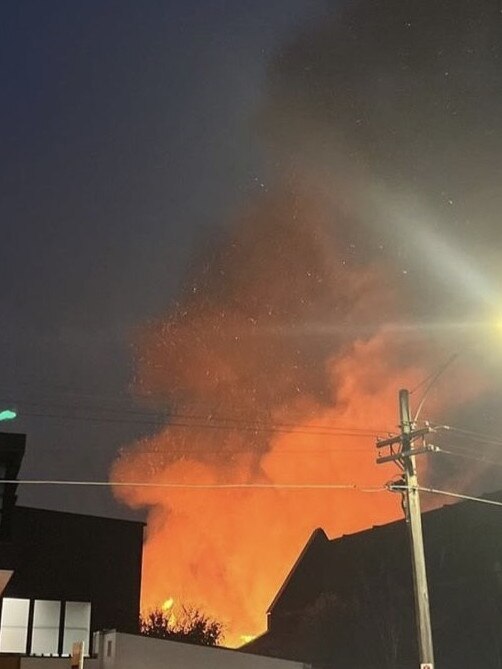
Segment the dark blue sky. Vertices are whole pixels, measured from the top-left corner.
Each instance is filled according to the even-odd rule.
[[[193,0],[175,1],[89,0],[73,4],[64,0],[4,0],[0,16],[0,67],[3,103],[0,107],[2,169],[0,192],[1,239],[0,252],[1,355],[0,398],[18,402],[30,413],[69,415],[85,404],[126,407],[132,366],[130,344],[134,327],[161,313],[176,294],[190,255],[201,237],[213,235],[241,201],[262,187],[268,168],[254,125],[262,102],[268,60],[306,21],[318,19],[327,8],[323,0]],[[35,416],[21,418],[12,429],[28,432],[28,450],[22,474],[27,477],[58,477],[104,479],[116,448],[145,429],[133,422],[95,422]],[[106,490],[22,489],[21,502],[98,513],[119,513]]]

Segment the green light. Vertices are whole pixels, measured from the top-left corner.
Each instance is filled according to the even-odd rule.
[[[17,413],[15,411],[8,409],[0,411],[0,421],[4,421],[11,420],[15,419],[17,417]]]

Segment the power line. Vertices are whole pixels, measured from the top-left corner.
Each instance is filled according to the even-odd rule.
[[[308,483],[304,484],[268,483],[239,483],[217,484],[198,484],[165,482],[123,481],[106,481],[47,479],[11,479],[9,480],[2,480],[2,484],[27,485],[85,486],[102,487],[148,487],[178,489],[209,489],[220,490],[243,489],[275,489],[298,490],[350,490],[367,493],[373,493],[412,489],[417,491],[423,492],[502,507],[502,502],[474,496],[422,486],[409,487],[405,485],[390,483],[385,486],[363,486],[355,483],[345,484],[322,484]]]
[[[430,392],[436,383],[442,375],[452,363],[456,360],[459,355],[458,353],[454,353],[441,365],[437,371],[432,377],[426,387],[420,401],[414,417],[414,421],[415,423],[418,419],[424,406],[428,396]]]
[[[151,420],[116,418],[105,416],[66,414],[27,412],[19,410],[18,417],[33,417],[66,420],[71,420],[102,423],[131,424],[163,427],[168,428],[172,427],[222,430],[231,432],[238,431],[256,433],[278,433],[317,436],[373,438],[377,435],[379,431],[369,432],[359,431],[349,428],[344,432],[342,427],[328,426],[309,429],[308,425],[301,430],[292,425],[288,429],[287,424],[273,424],[269,426],[253,425],[251,420],[246,423],[231,425],[210,421],[202,423],[173,420],[169,421],[168,414],[164,421],[158,420]]]
[[[495,506],[502,507],[502,502],[481,497],[472,496],[459,493],[421,486],[417,486],[412,489],[422,492],[425,492],[459,499],[487,504]],[[390,483],[392,484],[388,484],[387,488],[393,491],[396,490],[406,490],[409,488],[403,485]]]
[[[434,382],[446,369],[460,354],[457,352],[448,357],[446,361],[438,367],[438,369],[432,372],[415,386],[411,391],[410,389],[410,395],[414,394],[418,390],[422,387],[430,382]]]
[[[468,430],[448,425],[439,426],[444,430],[450,431],[470,439],[476,442],[490,445],[501,446],[502,448],[502,440],[496,439],[493,435],[489,435],[475,431]]]
[[[298,490],[350,490],[368,493],[387,492],[388,488],[381,486],[361,486],[357,484],[323,484],[249,483],[207,484],[174,483],[168,482],[131,482],[121,481],[117,482],[107,481],[63,480],[56,479],[52,480],[38,479],[12,479],[10,480],[2,480],[2,484],[29,485],[83,486],[104,487],[148,487],[178,489],[213,489],[217,490],[246,489],[275,489]]]
[[[264,457],[269,454],[279,455],[286,455],[325,454],[330,455],[358,453],[366,453],[369,455],[374,452],[372,448],[327,448],[321,449],[313,448],[291,449],[259,449],[247,446],[223,448],[170,448],[170,447],[154,449],[150,448],[146,449],[140,447],[136,452],[134,444],[130,450],[128,446],[118,448],[118,455],[131,452],[136,456],[146,454],[161,456],[166,455],[194,455],[203,456],[206,454],[223,454],[229,457],[233,455],[246,454]],[[60,451],[69,452],[69,446],[60,445],[62,446],[48,445],[43,448],[44,451],[52,451],[56,452]],[[84,451],[80,448],[80,452],[87,453],[91,449],[103,451],[102,446],[87,445]]]
[[[274,422],[267,418],[246,418],[233,416],[229,417],[215,415],[213,411],[209,411],[204,414],[197,414],[173,411],[161,412],[152,412],[133,409],[122,409],[118,408],[77,404],[46,402],[40,402],[10,398],[0,398],[0,402],[23,406],[55,409],[63,409],[77,411],[88,411],[109,414],[118,414],[124,416],[132,415],[151,419],[156,422],[164,422],[170,419],[201,420],[210,422],[243,424],[255,426],[263,425],[266,429],[270,426],[282,428],[297,428],[297,423]],[[313,429],[356,432],[373,436],[378,433],[389,433],[388,428],[362,428],[349,426],[323,425],[313,424],[308,426]],[[49,413],[35,413],[22,411],[23,415],[48,416],[60,417]],[[299,421],[307,421],[309,417],[299,413]]]
[[[454,456],[486,464],[502,467],[502,461],[498,461],[478,455],[471,451],[467,451],[458,449],[452,450],[445,449],[441,447],[436,447],[436,452],[443,454]]]

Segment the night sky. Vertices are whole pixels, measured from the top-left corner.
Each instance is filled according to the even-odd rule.
[[[343,3],[312,0],[139,2],[126,1],[36,2],[6,0],[1,9],[2,151],[0,272],[2,316],[0,396],[23,415],[11,428],[28,433],[28,449],[22,473],[27,478],[105,479],[118,448],[155,429],[142,423],[130,394],[134,359],[132,344],[138,327],[163,313],[178,294],[186,269],[203,240],[214,239],[243,203],[263,196],[283,165],[303,164],[329,192],[343,192],[337,236],[361,266],[373,261],[388,265],[392,281],[403,291],[409,308],[405,317],[423,324],[484,321],[502,315],[499,260],[501,237],[500,213],[501,17],[498,1],[421,2]],[[21,489],[20,502],[95,513],[132,514],[114,503],[108,490]],[[502,427],[493,389],[480,395],[462,415],[469,427],[495,433]],[[466,344],[458,328],[442,328],[439,335],[446,356]],[[481,374],[501,368],[501,355],[473,360]],[[501,475],[489,475],[485,486],[501,483]],[[484,348],[497,345],[488,336]]]
[[[130,347],[135,327],[160,313],[175,296],[191,253],[200,238],[211,236],[231,215],[238,202],[261,190],[268,165],[255,138],[256,119],[266,79],[266,65],[279,45],[300,26],[321,16],[325,3],[311,0],[223,1],[88,1],[81,3],[6,0],[1,9],[2,151],[0,272],[1,276],[1,397],[18,402],[19,411],[64,416],[85,405],[120,408],[117,423],[27,416],[6,427],[29,434],[22,476],[104,479],[117,448],[152,428],[139,425],[128,414],[133,361]],[[97,513],[119,513],[107,491],[86,490],[22,489],[20,502]]]

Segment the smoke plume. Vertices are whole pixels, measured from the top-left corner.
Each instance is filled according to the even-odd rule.
[[[282,489],[281,484],[352,484],[363,487],[378,487],[395,473],[393,468],[376,468],[373,437],[395,427],[395,395],[399,385],[416,382],[420,375],[414,365],[404,364],[404,350],[397,338],[379,327],[378,321],[393,311],[397,298],[389,288],[382,268],[358,265],[337,248],[321,207],[293,189],[285,189],[267,198],[229,233],[227,240],[201,264],[200,272],[191,278],[184,296],[167,317],[145,328],[138,346],[138,389],[143,396],[161,397],[174,416],[161,432],[127,448],[115,464],[111,480],[199,484],[270,483],[278,488],[218,490],[147,488],[118,488],[116,494],[128,504],[150,508],[144,560],[143,607],[149,608],[168,598],[196,603],[226,623],[228,643],[238,643],[241,635],[257,634],[263,627],[266,608],[312,529],[321,525],[334,536],[399,516],[399,501],[389,494],[356,490]]]

